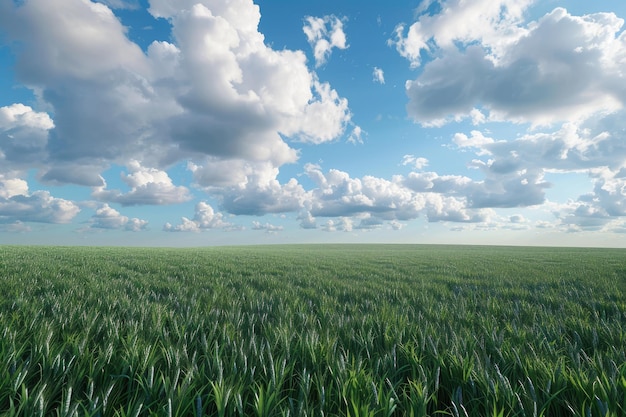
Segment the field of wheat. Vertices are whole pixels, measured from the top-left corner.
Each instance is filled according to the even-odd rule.
[[[256,416],[626,416],[626,250],[588,249],[397,245],[299,245],[189,249],[132,249],[124,248],[0,247],[0,416]]]

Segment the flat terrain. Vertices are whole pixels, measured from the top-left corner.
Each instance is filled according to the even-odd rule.
[[[626,250],[402,245],[299,245],[189,249],[80,248],[0,246],[0,415],[5,416],[206,416],[406,416],[443,415],[474,416],[626,416]]]

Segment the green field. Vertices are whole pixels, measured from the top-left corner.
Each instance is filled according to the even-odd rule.
[[[0,246],[0,416],[360,416],[626,416],[626,254],[625,250],[401,245],[298,245],[191,249],[72,248]]]

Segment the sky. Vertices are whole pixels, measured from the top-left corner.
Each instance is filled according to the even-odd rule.
[[[423,0],[383,2],[356,0],[0,0],[0,244],[168,246],[323,243],[418,243],[626,247],[626,3],[621,0]]]

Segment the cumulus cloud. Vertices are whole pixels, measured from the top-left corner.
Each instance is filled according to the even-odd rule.
[[[618,172],[613,171],[607,168],[600,168],[589,171],[589,175],[595,181],[591,192],[580,195],[577,200],[572,200],[562,204],[553,204],[552,212],[559,221],[561,226],[565,226],[569,232],[607,230],[613,231],[618,220],[626,215],[626,179]]]
[[[611,219],[608,215],[605,210],[589,202],[581,201],[570,201],[570,202],[556,206],[553,212],[554,216],[561,222],[557,226],[568,232],[597,231],[602,230],[609,223]]]
[[[334,169],[329,170],[325,175],[318,166],[309,164],[305,168],[307,175],[316,183],[317,187],[311,191],[312,195],[310,202],[310,211],[313,216],[330,217],[350,216],[367,212],[373,212],[391,215],[393,219],[398,215],[405,215],[415,218],[421,208],[418,201],[413,200],[410,190],[403,188],[400,184],[371,176],[367,176],[362,179],[350,177],[348,173]]]
[[[410,189],[419,193],[433,193],[438,197],[430,196],[429,220],[457,219],[453,221],[482,221],[489,216],[487,211],[473,211],[468,209],[481,209],[515,207],[525,207],[540,204],[545,200],[544,189],[550,185],[543,181],[543,176],[541,172],[519,171],[504,173],[493,173],[493,163],[479,165],[485,174],[485,179],[477,182],[465,176],[451,175],[440,175],[434,172],[411,172],[402,182]]]
[[[4,130],[11,130],[16,128],[25,127],[35,128],[43,130],[48,130],[54,127],[54,123],[47,113],[40,112],[36,112],[29,106],[24,105],[20,103],[16,103],[9,106],[0,107],[0,127]]]
[[[454,135],[453,142],[460,148],[474,148],[483,150],[478,155],[490,152],[483,147],[494,142],[493,138],[485,137],[481,132],[473,130],[469,137],[462,133],[457,133]]]
[[[543,172],[539,170],[531,170],[523,169],[519,171],[508,172],[509,167],[504,168],[508,171],[500,171],[500,168],[496,167],[494,162],[483,166],[483,170],[486,174],[485,180],[479,183],[473,184],[468,194],[468,206],[474,208],[493,208],[526,207],[542,204],[545,200],[545,188],[550,187],[550,184],[544,180]]]
[[[331,141],[343,134],[344,131],[352,116],[349,110],[347,99],[341,98],[335,90],[331,88],[329,83],[321,83],[316,80],[313,84],[313,89],[316,98],[299,114],[286,123],[284,132],[296,136],[296,138],[303,142],[318,144]]]
[[[503,1],[470,3],[451,0],[442,3],[441,14],[423,15],[409,28],[398,26],[394,42],[399,52],[415,66],[421,65],[424,54],[432,54],[435,59],[427,63],[419,76],[405,85],[410,100],[406,110],[414,120],[425,125],[438,125],[467,118],[476,125],[492,121],[529,122],[535,129],[512,140],[496,139],[476,130],[468,134],[456,133],[452,141],[460,150],[475,152],[478,157],[467,166],[480,170],[484,178],[479,181],[459,177],[446,179],[435,173],[411,173],[404,182],[416,192],[446,190],[444,195],[457,197],[457,201],[464,201],[467,208],[482,209],[549,205],[544,192],[551,184],[544,179],[547,173],[587,173],[594,187],[576,199],[553,207],[553,213],[567,231],[619,229],[617,219],[624,215],[626,191],[624,181],[626,150],[623,139],[624,101],[623,75],[626,68],[624,45],[623,21],[611,12],[574,16],[562,8],[556,8],[535,22],[524,24],[520,14],[531,3]],[[517,217],[508,219],[509,228],[528,227],[529,223]]]
[[[293,178],[282,185],[277,179],[278,169],[268,165],[263,169],[259,169],[242,175],[243,180],[230,186],[218,187],[207,187],[205,190],[220,200],[220,207],[230,213],[238,215],[262,215],[270,213],[298,212],[302,207],[307,197],[307,193],[299,182]]]
[[[245,184],[249,175],[253,175],[256,172],[261,172],[268,169],[273,170],[272,164],[254,163],[241,159],[225,159],[210,157],[202,161],[192,162],[188,162],[187,169],[192,173],[195,183],[203,188],[216,187],[233,186],[239,184]]]
[[[623,141],[623,134],[621,130],[625,124],[615,121],[623,115],[623,111],[611,117],[618,125],[609,130],[605,130],[605,124],[610,122],[604,118],[598,123],[588,124],[580,124],[566,123],[553,132],[528,133],[513,140],[482,140],[476,135],[471,135],[477,140],[456,142],[458,138],[465,136],[461,134],[455,134],[455,142],[470,146],[477,154],[490,158],[486,161],[476,159],[472,164],[476,167],[484,168],[488,166],[494,173],[508,173],[524,169],[534,170],[539,169],[556,172],[580,171],[606,166],[614,170],[620,169],[626,156],[626,146]]]
[[[345,217],[341,217],[337,219],[329,219],[322,225],[321,230],[328,232],[337,232],[335,231],[351,232],[353,229],[353,223],[351,218]]]
[[[305,16],[303,29],[308,41],[313,48],[316,68],[326,63],[331,53],[333,48],[344,49],[348,47],[345,34],[343,30],[343,23],[341,19],[333,15],[321,17]]]
[[[153,0],[149,9],[153,16],[167,18],[171,26],[171,40],[153,42],[145,52],[127,37],[127,30],[109,8],[133,6],[133,2],[116,0],[99,3],[77,0],[31,0],[27,2],[3,2],[0,11],[0,28],[15,48],[17,78],[35,91],[54,119],[29,110],[31,114],[41,116],[35,128],[42,132],[36,149],[44,149],[48,158],[39,158],[40,179],[50,183],[72,183],[94,187],[104,187],[100,174],[113,163],[123,165],[139,159],[146,166],[161,170],[181,161],[206,157],[226,160],[239,159],[252,162],[268,162],[276,167],[297,161],[298,154],[282,137],[314,143],[332,141],[342,135],[351,118],[347,101],[308,68],[303,51],[275,50],[265,44],[263,34],[258,31],[260,11],[250,0],[234,0],[229,2]],[[332,20],[325,36],[334,47],[341,47],[341,22]],[[24,154],[3,146],[0,150],[5,159]],[[109,200],[132,204],[136,196],[111,196]],[[13,107],[4,109],[4,113],[25,110]],[[0,134],[7,119],[0,115]],[[32,125],[34,118],[22,117],[23,121]]]
[[[503,0],[495,2],[469,2],[449,1],[444,13],[433,16],[423,16],[413,25],[406,36],[399,32],[397,43],[400,52],[415,64],[420,64],[421,50],[438,51],[438,57],[426,65],[418,78],[406,83],[406,90],[409,97],[408,114],[417,122],[436,125],[470,116],[475,123],[483,123],[485,119],[527,122],[537,125],[545,125],[560,121],[584,120],[594,114],[612,112],[622,107],[626,98],[622,74],[626,64],[623,51],[626,38],[622,33],[623,20],[612,13],[600,13],[582,16],[571,15],[565,9],[557,8],[540,19],[527,25],[522,25],[520,12],[531,2],[517,2]],[[484,14],[475,14],[480,4],[486,7]],[[482,107],[488,115],[475,113]],[[481,24],[472,23],[474,18],[481,20]],[[461,22],[458,27],[449,22]],[[460,41],[464,48],[456,47]]]
[[[6,178],[0,174],[0,198],[8,199],[9,198],[20,195],[28,195],[28,183],[20,178]]]
[[[428,192],[451,195],[458,194],[463,194],[465,190],[469,189],[474,183],[469,177],[454,175],[440,175],[435,172],[410,172],[406,178],[402,178],[403,185],[412,190],[419,193]]]
[[[191,199],[189,191],[185,186],[175,186],[167,173],[157,169],[144,167],[137,161],[132,161],[128,164],[129,174],[122,173],[121,178],[130,188],[130,192],[124,193],[118,190],[107,190],[105,186],[96,188],[91,195],[97,199],[102,201],[115,202],[125,206],[138,205],[163,205],[181,203]]]
[[[615,217],[626,216],[626,179],[623,175],[624,167],[618,172],[611,171],[610,169],[605,168],[595,171],[591,170],[591,177],[595,179],[592,195],[584,195],[580,197],[580,200],[598,205],[608,216]]]
[[[131,231],[135,232],[147,229],[148,221],[137,218],[130,218],[121,214],[116,210],[112,208],[107,204],[104,204],[103,206],[97,209],[95,214],[91,218],[90,229],[110,229]]]
[[[523,22],[523,13],[535,0],[479,0],[468,2],[461,0],[444,0],[440,2],[441,12],[433,15],[425,13],[433,1],[422,2],[418,10],[419,16],[418,20],[407,28],[405,24],[398,25],[395,30],[395,38],[390,40],[390,44],[395,45],[399,53],[404,57],[410,60],[412,66],[416,67],[421,64],[423,52],[434,53],[439,47],[447,50],[455,48],[455,42],[468,43],[479,41],[487,45],[495,55],[499,55],[501,50],[520,36],[524,34],[524,30],[518,26]]]
[[[407,177],[395,176],[390,180],[369,176],[361,178],[352,178],[345,172],[331,169],[325,175],[318,166],[309,164],[306,168],[307,174],[318,186],[310,192],[311,198],[307,203],[310,214],[316,217],[343,217],[347,218],[360,216],[369,219],[362,224],[378,224],[377,221],[404,221],[417,218],[421,214],[425,214],[429,221],[475,222],[485,221],[489,214],[487,210],[473,210],[467,206],[465,185],[472,181],[461,177],[443,178],[440,182],[437,174],[429,173],[439,186],[430,185],[418,179],[420,176],[429,174],[412,173]]]
[[[550,209],[563,226],[569,231],[602,230],[626,214],[626,146],[624,142],[624,110],[605,116],[600,116],[581,123],[565,123],[552,132],[529,133],[512,140],[499,140],[485,137],[478,132],[472,132],[470,136],[456,133],[452,141],[460,147],[471,150],[483,159],[473,159],[470,166],[478,169],[485,175],[482,182],[469,182],[465,190],[469,207],[522,207],[543,204],[549,207],[544,191],[550,185],[544,178],[546,174],[574,173],[587,174],[593,187],[589,190],[580,189],[580,196],[568,202],[556,204]]]
[[[294,178],[282,184],[277,178],[278,171],[270,166],[265,169],[252,170],[241,164],[234,163],[235,178],[220,177],[216,167],[209,167],[210,163],[205,166],[193,165],[191,169],[198,184],[219,201],[221,210],[237,215],[263,215],[271,213],[283,213],[296,212],[301,227],[307,229],[317,228],[317,218],[327,218],[334,221],[324,223],[321,227],[326,230],[336,230],[339,219],[350,219],[356,222],[351,228],[369,229],[382,226],[387,221],[395,229],[402,227],[400,221],[407,221],[425,215],[429,221],[480,222],[490,217],[489,204],[484,203],[490,196],[494,202],[498,197],[505,201],[509,193],[514,194],[515,188],[509,191],[505,188],[486,196],[489,185],[461,176],[441,176],[432,172],[411,172],[405,177],[398,175],[389,180],[372,176],[353,178],[346,172],[331,168],[326,174],[318,165],[310,164],[305,165],[305,173],[316,186],[308,191]],[[406,164],[425,166],[426,161],[407,155]]]
[[[355,227],[355,229],[368,230],[381,228],[384,224],[383,220],[377,217],[367,214],[360,217],[359,222]]]
[[[196,185],[220,201],[220,208],[232,214],[239,215],[256,215],[260,216],[270,213],[283,213],[300,211],[307,197],[307,192],[297,180],[293,178],[283,184],[276,178],[280,171],[269,163],[251,163],[241,160],[219,161],[209,159],[202,162],[202,164],[190,163],[188,167],[192,173]]]
[[[300,227],[304,229],[313,229],[317,228],[317,224],[315,219],[311,214],[311,213],[307,211],[302,211],[304,212],[300,212],[297,218],[300,222]]]
[[[222,213],[215,212],[212,206],[205,202],[199,202],[195,208],[195,214],[193,218],[182,217],[181,223],[177,225],[173,225],[169,223],[165,223],[163,230],[173,232],[198,232],[213,229],[229,229],[236,228],[231,223],[224,221]]]
[[[135,146],[149,125],[147,114],[153,110],[153,94],[143,75],[149,71],[145,56],[139,47],[126,37],[126,30],[107,6],[87,1],[63,0],[54,3],[38,0],[25,2],[4,2],[0,14],[0,26],[19,47],[15,49],[17,77],[26,85],[36,90],[42,101],[51,108],[54,115],[54,127],[50,131],[47,148],[51,162],[58,161],[67,162],[88,159],[98,160],[118,157],[129,151],[139,149]]]
[[[29,166],[48,157],[45,150],[48,140],[48,131],[54,128],[54,123],[47,113],[34,111],[31,107],[18,103],[8,106],[0,107],[0,160],[2,164],[1,171],[11,167],[17,168]]]
[[[252,230],[259,230],[264,231],[267,233],[272,234],[283,230],[283,226],[279,226],[266,222],[267,223],[262,223],[258,221],[253,221],[252,224]]]
[[[294,179],[289,180],[287,183],[283,184],[274,179],[267,182],[260,182],[254,179],[252,181],[240,186],[225,188],[221,190],[216,190],[214,194],[220,197],[222,207],[230,213],[240,215],[262,215],[268,213],[281,213],[297,211],[302,207],[304,197],[306,192],[302,186]]]
[[[27,182],[18,178],[6,178],[0,174],[0,223],[34,222],[47,223],[68,223],[79,213],[80,209],[76,204],[68,200],[53,197],[48,191],[39,191],[29,192]]]
[[[428,159],[423,157],[416,157],[413,155],[408,155],[408,154],[403,156],[402,165],[406,166],[409,165],[419,170],[424,169],[429,163]]]

